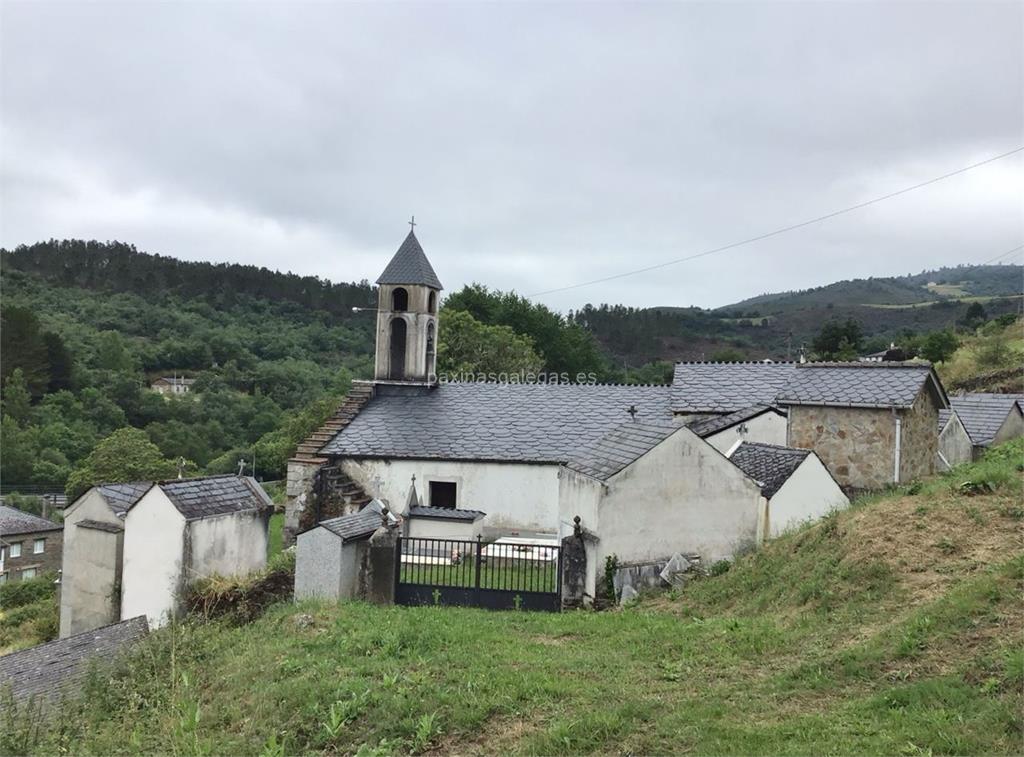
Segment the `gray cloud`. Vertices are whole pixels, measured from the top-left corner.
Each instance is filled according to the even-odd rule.
[[[421,240],[449,291],[473,280],[528,294],[678,258],[859,202],[1016,147],[1024,141],[1022,6],[1018,3],[414,4],[4,3],[1,31],[2,245],[66,236],[132,241],[141,249],[191,259],[232,260],[338,279],[375,278],[405,233],[404,220],[415,212]],[[592,302],[714,306],[766,291],[811,286],[847,277],[897,274],[940,265],[983,260],[1024,241],[1024,161],[1017,156],[871,208],[756,245],[646,274],[541,298],[561,310]]]

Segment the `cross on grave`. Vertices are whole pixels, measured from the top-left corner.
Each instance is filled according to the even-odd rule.
[[[184,478],[184,471],[186,466],[186,462],[183,456],[180,456],[177,462],[177,469],[178,479]]]
[[[239,469],[238,476],[244,476],[244,470],[246,466],[246,462],[243,458],[239,460]]]
[[[636,415],[638,411],[635,405],[631,405],[627,410],[630,415],[632,420],[635,421]]]
[[[383,483],[383,479],[379,475],[375,475],[370,483],[371,487],[371,496],[375,499],[380,499],[381,488]]]

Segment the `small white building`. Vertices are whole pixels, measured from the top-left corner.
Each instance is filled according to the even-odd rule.
[[[759,484],[764,502],[762,529],[766,538],[773,538],[805,522],[823,517],[833,511],[848,507],[849,500],[838,483],[813,451],[760,443],[740,442],[729,453],[729,460]]]
[[[175,376],[170,377],[162,377],[158,378],[152,382],[150,388],[156,392],[165,395],[182,395],[190,393],[196,379]]]
[[[94,487],[77,499],[64,513],[63,567],[60,596],[60,638],[66,637],[118,622],[121,618],[121,592],[124,519],[128,509],[153,485],[150,481],[119,484],[106,484]]]
[[[691,430],[722,453],[725,453],[740,441],[756,442],[784,446],[787,439],[787,416],[785,412],[774,406],[757,405],[720,416],[715,416],[687,424]]]
[[[238,575],[261,569],[266,563],[269,518],[273,508],[271,500],[254,479],[232,475],[165,481],[151,486],[127,511],[124,534],[121,610],[122,620],[144,614],[153,628],[162,625],[179,612],[184,590],[189,583],[215,575]]]

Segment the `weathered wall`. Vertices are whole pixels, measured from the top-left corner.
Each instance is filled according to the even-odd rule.
[[[902,440],[900,458],[900,482],[907,482],[930,475],[935,472],[935,465],[938,449],[938,436],[936,432],[938,421],[938,408],[926,386],[921,391],[910,410],[899,411],[902,421]]]
[[[213,575],[240,575],[261,569],[266,565],[269,513],[244,512],[191,521],[187,526],[189,533],[189,582]]]
[[[938,470],[947,470],[951,467],[971,461],[973,452],[973,444],[959,416],[953,412],[939,435],[938,442],[938,452],[942,454],[935,463]]]
[[[820,518],[834,510],[846,508],[849,504],[848,498],[815,454],[811,453],[769,501],[767,530],[769,537],[774,538],[804,522]]]
[[[299,535],[296,541],[295,599],[315,598],[334,599],[349,599],[355,597],[359,571],[357,543],[343,544],[341,538],[324,528],[316,527]]]
[[[1008,416],[993,439],[992,444],[1000,444],[1006,442],[1024,435],[1024,418],[1015,403]]]
[[[290,460],[287,467],[285,520],[283,528],[284,534],[284,542],[286,546],[292,544],[299,529],[299,522],[302,510],[306,506],[313,484],[313,480],[321,464],[306,463]]]
[[[622,562],[649,562],[679,553],[700,555],[707,564],[757,544],[763,509],[759,486],[725,457],[686,428],[676,432],[608,481],[600,503],[596,529],[600,540],[597,545],[598,571],[603,566],[605,557],[614,554]]]
[[[789,446],[814,450],[842,486],[851,488],[874,489],[885,487],[894,480],[895,417],[889,409],[844,408],[813,406],[791,406],[789,410]],[[937,420],[930,433],[935,436]]]
[[[120,585],[123,538],[123,523],[108,506],[99,491],[94,487],[64,512],[65,536],[63,546],[63,569],[60,594],[60,638],[120,621]],[[85,520],[97,521],[121,530],[116,533],[79,526]]]
[[[481,524],[485,535],[513,535],[519,532],[555,533],[558,529],[559,465],[545,465],[484,463],[431,460],[360,460],[343,460],[343,471],[372,495],[379,490],[378,496],[396,512],[404,512],[412,477],[416,475],[416,485],[422,504],[429,504],[429,484],[430,480],[453,481],[457,483],[457,508],[483,511],[488,514]]]
[[[436,373],[437,314],[428,312],[429,288],[424,286],[401,285],[408,293],[408,311],[392,312],[392,294],[397,285],[380,285],[378,293],[379,305],[376,332],[375,379],[387,380],[390,376],[390,337],[391,323],[394,318],[402,318],[406,323],[405,380],[424,381]],[[426,354],[427,327],[431,322],[435,326],[435,356],[430,366],[426,366]]]
[[[11,558],[9,547],[4,562],[4,571],[8,581],[19,581],[23,579],[23,571],[34,570],[36,577],[47,571],[57,571],[61,569],[62,559],[62,530],[42,532],[11,535],[4,538],[11,544],[21,544],[21,556]],[[43,540],[43,553],[34,553],[36,539]]]
[[[787,439],[787,418],[775,412],[769,411],[731,428],[726,429],[704,439],[710,444],[721,452],[725,453],[735,444],[740,441],[763,443],[785,446]],[[746,433],[739,432],[741,427],[746,427]]]
[[[123,555],[121,620],[146,614],[150,627],[163,626],[177,610],[184,583],[185,545],[186,522],[184,518],[158,487],[153,487],[133,506],[126,516]]]

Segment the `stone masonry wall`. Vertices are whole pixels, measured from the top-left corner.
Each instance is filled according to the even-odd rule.
[[[35,575],[39,576],[46,572],[60,570],[62,565],[63,532],[58,530],[44,532],[13,535],[4,537],[7,542],[20,545],[21,553],[20,557],[11,557],[9,548],[4,566],[7,579],[12,582],[22,580],[22,572],[30,569],[35,571]],[[37,539],[44,540],[43,553],[34,553],[34,546]]]
[[[866,489],[882,488],[892,482],[894,467],[895,420],[889,409],[844,408],[816,406],[790,406],[789,411],[789,446],[814,450],[843,488]],[[935,437],[936,420],[930,434]]]
[[[901,411],[902,423],[900,479],[902,484],[934,473],[939,441],[936,431],[938,423],[938,409],[927,387],[921,390],[914,404],[909,410]]]

